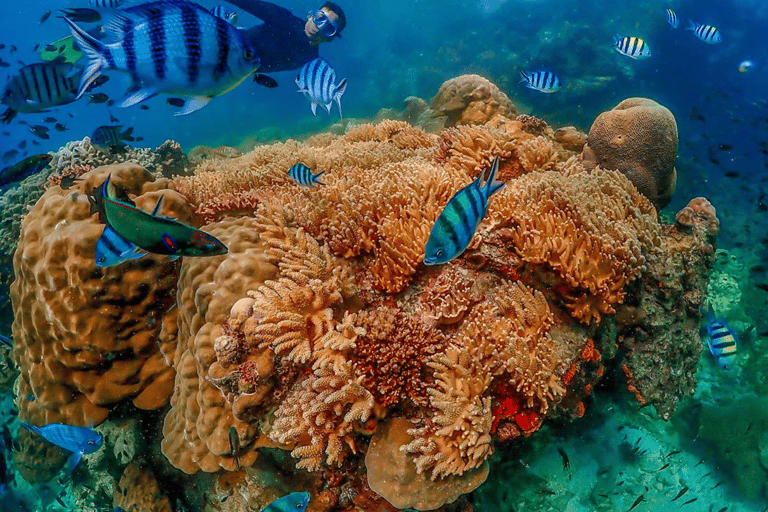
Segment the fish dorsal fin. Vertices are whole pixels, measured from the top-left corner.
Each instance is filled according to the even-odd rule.
[[[161,195],[158,199],[150,215],[154,217],[158,216],[158,212],[159,212],[162,205],[164,199],[164,195]]]

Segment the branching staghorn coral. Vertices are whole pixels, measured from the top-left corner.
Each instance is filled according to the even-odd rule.
[[[492,204],[486,217],[494,228],[507,227],[506,236],[511,240],[518,255],[527,263],[536,266],[542,279],[551,271],[559,279],[545,284],[554,285],[559,296],[574,317],[587,324],[593,319],[599,322],[601,314],[614,313],[613,305],[624,302],[624,286],[641,275],[645,262],[645,256],[658,246],[660,235],[655,209],[620,173],[597,169],[591,173],[546,172],[527,175],[509,184]]]

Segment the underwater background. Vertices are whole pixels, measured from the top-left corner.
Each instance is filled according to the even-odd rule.
[[[595,118],[628,97],[650,98],[669,109],[675,117],[679,137],[676,192],[658,216],[667,225],[693,197],[706,197],[716,209],[719,224],[714,265],[709,274],[708,300],[738,335],[738,353],[731,368],[721,369],[703,341],[696,370],[696,385],[665,421],[653,407],[642,407],[627,390],[620,363],[614,363],[586,400],[586,413],[577,420],[559,416],[530,435],[495,446],[486,483],[443,510],[514,511],[648,511],[674,509],[708,512],[768,510],[768,165],[768,3],[758,0],[652,1],[623,2],[546,0],[421,0],[384,2],[363,0],[340,2],[348,22],[342,38],[321,46],[320,53],[348,83],[343,99],[343,121],[336,109],[313,116],[304,97],[295,91],[296,70],[270,74],[280,85],[273,90],[248,80],[191,115],[175,117],[163,94],[125,110],[83,100],[40,114],[18,114],[0,140],[0,155],[20,149],[0,166],[10,165],[27,154],[52,151],[92,134],[97,126],[110,124],[111,115],[143,139],[132,146],[154,148],[171,138],[187,153],[196,146],[230,146],[246,154],[253,146],[309,137],[330,130],[342,134],[358,121],[379,121],[381,110],[403,111],[408,97],[432,99],[445,81],[468,73],[488,79],[510,98],[518,113],[532,114],[555,129],[570,125],[587,134]],[[1,81],[39,58],[33,46],[48,44],[70,34],[64,22],[56,17],[57,9],[81,6],[75,2],[38,0],[4,5],[1,58],[11,65],[0,69]],[[93,473],[74,471],[72,478],[29,485],[17,471],[10,488],[0,500],[0,510],[113,510],[111,481],[94,481]],[[200,474],[189,476],[147,456],[147,465],[154,465],[170,507],[146,510],[261,510],[229,502],[226,491],[211,497]],[[121,440],[114,430],[103,435],[127,450],[137,450],[135,439],[157,442],[163,409],[135,414],[122,405],[113,415],[132,429],[134,441]],[[549,95],[518,85],[521,70],[547,69],[559,75],[563,88]],[[612,50],[614,34],[641,36],[654,52],[647,60],[632,60]],[[6,381],[0,405],[1,421],[17,437],[19,400]],[[724,41],[707,45],[685,29],[689,20],[717,26]],[[51,115],[66,126],[66,131],[51,130],[47,140],[36,139],[29,130]],[[112,79],[98,90],[118,100],[128,86],[118,73],[110,72]],[[300,16],[318,6],[308,1],[285,0],[278,3]],[[116,482],[127,455],[100,458],[101,469],[112,465]],[[10,336],[14,313],[8,306],[1,314],[0,334]],[[0,364],[14,377],[10,352],[1,347]],[[669,7],[680,17],[680,27],[672,28],[665,16]],[[353,504],[359,510],[395,510],[378,504]],[[258,21],[241,12],[237,24],[248,27]],[[8,285],[13,269],[5,265],[3,284]],[[40,17],[50,9],[52,16],[41,24]],[[199,1],[207,9],[221,2]],[[0,290],[6,306],[10,290]],[[655,365],[672,364],[661,358]]]

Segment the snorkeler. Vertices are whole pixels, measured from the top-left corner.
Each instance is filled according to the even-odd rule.
[[[306,19],[299,18],[283,7],[262,0],[226,0],[231,4],[261,19],[263,23],[241,31],[261,60],[260,73],[266,73],[298,69],[308,62],[318,57],[318,47],[320,43],[332,41],[335,37],[341,37],[341,31],[345,28],[346,18],[341,8],[333,2],[325,2],[320,9],[308,13]]]

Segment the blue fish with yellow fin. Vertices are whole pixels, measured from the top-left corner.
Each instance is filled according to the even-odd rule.
[[[90,428],[79,427],[56,423],[49,424],[43,427],[38,427],[25,422],[21,422],[21,426],[41,436],[51,443],[69,451],[73,452],[66,464],[67,472],[72,472],[81,459],[83,454],[89,454],[99,449],[102,443],[102,435]]]
[[[439,216],[434,224],[425,247],[424,265],[433,265],[445,263],[460,255],[468,246],[479,224],[487,212],[490,196],[504,187],[504,183],[495,180],[498,170],[499,162],[497,156],[486,177],[486,169],[481,173],[475,181],[460,190],[453,196]]]
[[[310,494],[307,492],[293,492],[274,501],[261,512],[302,512],[306,509],[310,499]]]
[[[718,365],[723,369],[727,369],[731,367],[736,356],[738,347],[736,334],[728,324],[724,318],[717,318],[711,304],[708,304],[708,310],[701,310],[705,318],[705,326],[707,342],[710,351]]]

